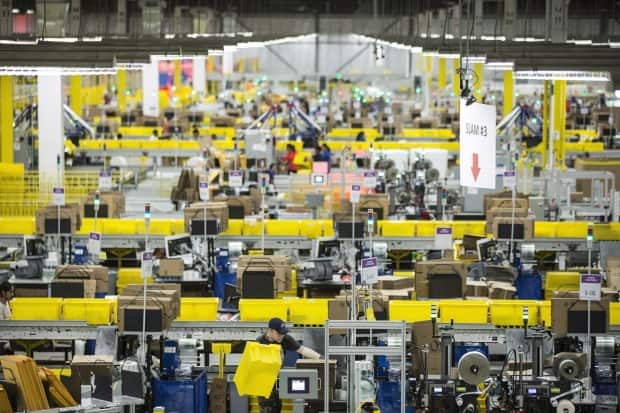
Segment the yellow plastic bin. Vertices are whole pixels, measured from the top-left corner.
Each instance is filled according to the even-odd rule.
[[[564,292],[569,291],[579,291],[580,285],[580,272],[547,272],[545,278],[545,299],[552,299],[554,291],[560,291]]]
[[[239,301],[240,321],[257,322],[262,321],[266,322],[274,317],[278,317],[286,321],[288,311],[287,302],[282,299],[242,299]]]
[[[487,323],[488,315],[488,302],[481,300],[474,300],[470,301],[462,300],[442,300],[439,305],[440,311],[440,323],[459,323],[482,324]]]
[[[385,237],[411,237],[415,236],[415,223],[412,221],[397,221],[380,220],[378,223],[379,234]]]
[[[110,300],[100,299],[72,298],[74,299],[64,299],[62,305],[63,315],[63,319],[69,321],[85,321],[89,324],[96,325],[106,325],[111,323],[114,303]]]
[[[238,365],[234,378],[234,382],[240,395],[258,396],[267,397],[271,394],[281,367],[282,360],[281,355],[281,346],[277,345],[264,345],[251,341],[246,343],[245,348]]]
[[[288,303],[288,309],[290,317],[290,322],[294,324],[309,325],[324,325],[326,320],[328,319],[328,299],[289,299],[285,301]]]
[[[180,321],[213,321],[217,320],[217,314],[219,302],[218,298],[206,297],[182,297],[180,300],[180,316],[175,320]]]
[[[551,301],[543,301],[539,302],[539,316],[540,324],[546,326],[544,327],[549,327],[552,325],[551,314]]]
[[[38,321],[61,320],[62,310],[62,298],[23,298],[19,297],[10,301],[12,319],[17,320],[34,320]]]
[[[489,311],[491,323],[497,326],[520,326],[524,325],[523,318],[523,308],[528,307],[528,325],[535,325],[539,324],[538,303],[533,300],[492,300],[489,305]]]
[[[422,321],[426,321],[431,319],[431,307],[434,303],[436,305],[439,303],[432,301],[423,301],[401,300],[390,300],[389,305],[389,319],[395,321],[404,321],[410,323]]]

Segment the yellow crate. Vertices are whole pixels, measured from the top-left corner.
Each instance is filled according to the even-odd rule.
[[[242,233],[243,228],[244,224],[244,220],[242,219],[229,219],[228,222],[228,227],[226,231],[222,232],[222,235],[241,235]]]
[[[179,144],[179,148],[185,150],[196,150],[196,151],[200,150],[200,146],[198,142],[196,141],[180,141]]]
[[[434,301],[423,301],[401,300],[389,300],[389,319],[396,321],[404,321],[410,323],[422,321],[426,321],[431,319],[431,305],[438,305],[438,302]]]
[[[554,291],[579,291],[580,285],[580,273],[576,272],[547,272],[545,278],[545,299],[552,299]]]
[[[19,297],[10,301],[12,315],[12,319],[19,320],[31,320],[35,321],[54,320],[61,320],[62,310],[62,298],[25,298]]]
[[[106,218],[101,220],[103,224],[103,235],[136,235],[136,227],[137,219],[126,219],[110,218]]]
[[[558,229],[557,222],[537,221],[534,226],[535,238],[556,238]]]
[[[250,341],[246,343],[245,348],[238,365],[234,379],[235,384],[240,395],[247,395],[267,397],[271,394],[281,367],[282,360],[281,351],[281,346],[277,345],[264,345]]]
[[[323,325],[328,318],[328,299],[307,299],[295,298],[293,299],[286,299],[291,323],[295,324],[310,325]]]
[[[3,218],[0,218],[0,234],[22,234],[27,235],[34,234],[35,230],[35,222],[34,218],[30,217],[12,217],[8,218],[7,217]]]
[[[103,228],[103,223],[101,219],[98,218],[96,228],[94,222],[94,218],[82,218],[82,223],[81,227],[77,230],[77,234],[86,235],[93,231],[101,233]]]
[[[268,321],[274,317],[278,317],[283,320],[287,320],[288,310],[287,302],[282,299],[240,299],[239,301],[240,321]]]
[[[177,234],[185,233],[185,226],[184,219],[170,219],[170,227],[171,233],[172,235]]]
[[[320,220],[299,220],[299,227],[300,235],[311,239],[318,238],[324,236],[324,221]]]
[[[544,325],[546,327],[550,327],[552,322],[551,317],[551,301],[540,301],[539,304],[539,321],[540,325]]]
[[[140,268],[119,268],[117,275],[117,279],[116,283],[117,291],[120,294],[125,287],[129,284],[139,284],[143,283],[143,281]],[[147,278],[147,283],[152,283],[153,281],[152,277]]]
[[[163,149],[177,150],[179,145],[177,140],[161,140],[159,141],[160,147],[160,149],[165,150]],[[171,153],[170,155],[171,157],[175,154]]]
[[[113,310],[112,308],[114,303],[108,300],[102,299],[72,298],[74,299],[64,299],[62,304],[63,320],[74,321],[85,321],[89,324],[98,325],[106,325],[111,323]]]
[[[262,229],[262,224],[260,219],[250,219],[243,219],[243,225],[242,229],[243,235],[250,236],[260,236]]]
[[[620,223],[610,223],[608,224],[595,224],[593,228],[593,235],[596,240],[600,240],[605,241],[612,240],[614,241],[620,239]]]
[[[535,325],[539,324],[538,303],[533,300],[492,300],[489,305],[490,322],[497,326],[520,326],[524,325],[522,316],[524,307],[528,307],[528,325]]]
[[[462,300],[443,300],[439,302],[440,316],[440,323],[449,323],[453,321],[455,323],[466,323],[483,324],[487,323],[488,317],[488,302],[481,300],[474,300],[470,301]]]
[[[300,225],[299,221],[295,220],[266,220],[265,231],[266,235],[275,236],[300,236]]]
[[[584,239],[587,235],[587,227],[588,223],[583,221],[573,221],[569,222],[558,222],[557,227],[556,238],[575,238]]]
[[[147,150],[158,150],[160,147],[159,141],[155,140],[154,141],[148,140],[143,140],[141,144],[142,149]]]
[[[121,149],[132,150],[138,150],[142,149],[142,140],[138,140],[129,139],[125,140],[121,140],[120,143],[120,147]]]
[[[80,149],[91,150],[95,150],[102,149],[104,141],[100,140],[88,139],[86,140],[81,140],[79,145]]]
[[[412,221],[398,221],[378,220],[378,231],[380,235],[387,237],[415,237],[415,223]]]
[[[437,225],[438,225],[436,221],[414,221],[415,223],[416,235],[419,237],[435,237],[435,229]]]
[[[334,225],[332,220],[321,220],[323,223],[323,236],[326,237],[333,237],[335,236]]]
[[[616,325],[620,324],[620,302],[610,302],[609,305],[609,325]]]
[[[149,230],[149,234],[156,235],[163,235],[167,236],[172,233],[171,224],[171,220],[167,219],[151,219],[150,224]],[[135,224],[135,228],[136,234],[141,235],[145,233],[146,229],[145,225],[144,220],[138,220]]]
[[[182,297],[180,300],[180,316],[175,320],[180,321],[213,321],[217,320],[217,314],[219,303],[218,298],[208,297]]]

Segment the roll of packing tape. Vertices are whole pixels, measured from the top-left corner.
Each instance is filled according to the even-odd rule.
[[[575,413],[575,407],[573,403],[571,401],[567,400],[561,400],[558,405],[556,409],[556,413]]]

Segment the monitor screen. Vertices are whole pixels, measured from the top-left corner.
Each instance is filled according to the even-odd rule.
[[[191,237],[187,234],[183,234],[175,236],[166,237],[166,257],[177,257],[185,255],[191,254],[192,250],[192,244]]]
[[[288,392],[292,394],[304,394],[309,393],[310,387],[310,379],[307,377],[288,377]]]
[[[334,239],[334,240],[319,241],[318,246],[317,254],[317,258],[321,258],[330,257],[337,255],[339,251],[340,247],[340,241]]]
[[[316,185],[321,185],[325,184],[326,176],[321,174],[316,174],[312,176],[313,184]]]

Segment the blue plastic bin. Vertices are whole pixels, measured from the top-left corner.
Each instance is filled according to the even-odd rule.
[[[153,394],[154,406],[160,406],[164,407],[166,413],[207,413],[207,379],[206,372],[202,372],[199,376],[193,379],[181,380],[162,380],[154,378],[152,383],[153,387]]]
[[[541,275],[537,271],[532,273],[525,273],[521,274],[516,278],[515,282],[515,286],[517,290],[516,294],[519,299],[538,300],[542,300],[542,279]]]

